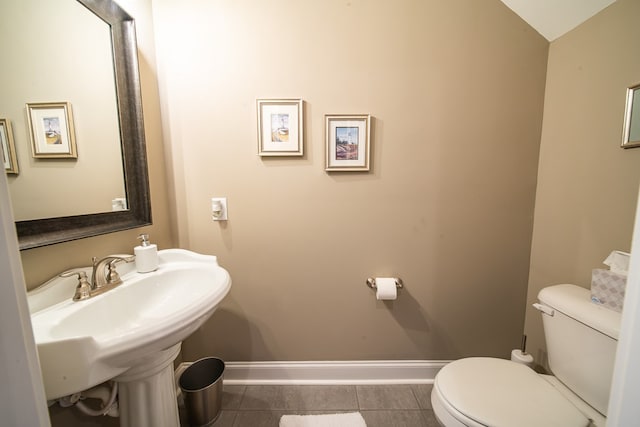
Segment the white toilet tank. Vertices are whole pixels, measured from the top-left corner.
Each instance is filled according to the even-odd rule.
[[[618,312],[603,307],[590,302],[590,290],[573,285],[564,284],[543,288],[538,295],[540,303],[534,305],[542,312],[548,355],[549,366],[552,372],[559,380],[596,410],[606,416],[621,316]]]

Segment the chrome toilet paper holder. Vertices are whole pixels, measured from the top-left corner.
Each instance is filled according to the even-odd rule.
[[[376,289],[376,287],[375,278],[367,278],[366,281],[367,286],[371,288],[372,289]],[[399,278],[394,278],[397,290],[398,289],[402,289],[403,287],[403,283],[401,279]]]

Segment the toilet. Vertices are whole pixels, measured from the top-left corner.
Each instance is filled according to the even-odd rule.
[[[605,427],[609,394],[619,330],[621,314],[593,303],[588,289],[568,284],[545,287],[538,295],[539,302],[533,306],[541,312],[547,346],[549,367],[553,375],[539,374],[525,365],[502,359],[483,357],[472,357],[454,361],[442,368],[436,376],[431,397],[433,409],[439,423],[446,427],[585,427],[590,426]]]

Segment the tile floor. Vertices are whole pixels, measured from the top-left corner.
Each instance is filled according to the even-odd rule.
[[[230,386],[224,385],[222,412],[214,427],[278,427],[281,414],[316,414],[360,411],[368,427],[438,427],[430,402],[431,385],[402,385],[286,386],[257,385],[249,386]],[[182,409],[181,418],[186,427],[186,417]]]

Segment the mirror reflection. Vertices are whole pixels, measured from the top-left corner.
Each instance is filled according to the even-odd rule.
[[[46,103],[48,112],[28,115],[37,119],[39,136],[37,160],[51,160],[54,154],[66,151],[45,146],[49,131],[45,124],[53,120],[51,140],[74,145],[73,151],[54,158],[62,169],[55,169],[55,174],[36,184],[44,188],[63,187],[66,197],[47,202],[36,200],[37,204],[53,206],[70,205],[83,206],[77,214],[15,221],[20,250],[24,250],[139,227],[151,224],[151,211],[140,79],[134,18],[112,0],[52,0],[53,9],[44,14],[51,32],[65,32],[57,27],[71,26],[74,37],[86,39],[83,27],[75,26],[76,16],[70,19],[59,6],[81,5],[90,11],[88,21],[98,24],[99,32],[104,32],[103,23],[108,27],[111,39],[110,55],[105,56],[100,70],[85,70],[84,73],[105,73],[104,81],[111,80],[111,85],[98,87],[94,75],[70,75],[73,82],[68,84],[90,94],[90,102],[70,100],[68,91],[60,89],[55,82],[48,88],[59,100]],[[47,73],[58,64],[67,63],[76,64],[95,61],[88,51],[94,50],[92,43],[87,43],[87,51],[63,55],[68,38],[38,51],[40,60],[34,67]],[[17,5],[27,3],[17,0],[0,3],[0,13],[9,19],[21,19],[26,27],[10,28],[17,33],[3,40],[19,41],[18,51],[34,26],[29,14],[34,10],[43,7],[42,1],[29,0],[30,7],[23,9]],[[89,150],[105,148],[121,154],[115,162],[108,162],[106,151],[93,156],[99,160],[87,166],[86,173],[72,174],[63,183],[59,175],[63,170],[77,168],[79,158],[90,157]],[[115,192],[126,194],[126,209],[119,208],[113,209]],[[60,130],[72,121],[77,121],[73,128],[74,142],[70,138],[71,127],[66,128],[70,132],[57,138],[55,134],[57,124]],[[117,120],[90,122],[93,111],[99,112],[92,117],[113,117],[113,111],[117,112]],[[114,169],[120,171],[117,175],[103,170],[101,166],[111,163],[119,165]],[[27,85],[47,86],[36,82],[42,77],[37,72]],[[102,184],[117,183],[117,187],[105,194]],[[94,195],[100,202],[100,208],[88,207]],[[72,188],[70,182],[87,181],[88,185]],[[54,162],[33,162],[34,166],[50,165]],[[104,138],[100,135],[119,134],[119,138]],[[76,103],[74,114],[64,109]],[[29,110],[42,104],[27,102]],[[73,13],[87,13],[85,9],[73,9]],[[74,127],[82,127],[91,131],[78,131],[77,135]],[[110,46],[102,36],[102,46]],[[10,16],[12,11],[22,16]],[[111,209],[102,207],[105,202]],[[113,128],[107,123],[116,123]]]
[[[0,37],[3,47],[3,65],[0,69],[0,83],[3,95],[0,99],[0,118],[10,122],[19,172],[7,175],[15,217],[18,221],[106,212],[126,207],[125,187],[110,27],[79,2],[70,0],[7,0],[0,3]],[[77,149],[77,158],[35,158],[32,151],[32,139],[27,118],[26,103],[69,103],[72,113],[71,117]],[[56,116],[41,118],[52,128],[50,133],[55,134]],[[59,142],[59,138],[46,138],[43,144]]]

